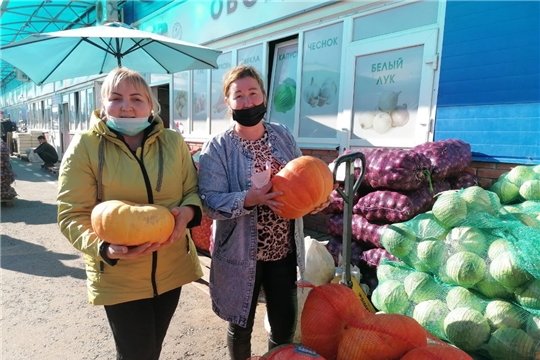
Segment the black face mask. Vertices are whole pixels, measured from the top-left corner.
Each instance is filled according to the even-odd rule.
[[[251,108],[245,109],[236,110],[232,110],[232,115],[233,119],[243,126],[250,127],[257,125],[262,119],[267,110],[266,106],[263,101],[261,104]]]

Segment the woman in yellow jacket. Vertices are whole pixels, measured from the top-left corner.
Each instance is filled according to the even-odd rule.
[[[187,145],[179,133],[164,128],[162,120],[156,115],[160,108],[141,74],[125,68],[117,68],[109,73],[102,86],[101,95],[102,109],[93,112],[91,129],[73,138],[62,160],[59,178],[58,205],[58,223],[63,235],[85,256],[89,301],[95,305],[103,305],[115,339],[117,359],[158,360],[168,327],[178,303],[182,286],[201,277],[202,273],[194,245],[186,229],[199,225],[202,215],[200,198],[197,193],[197,173]],[[138,203],[153,203],[168,207],[175,218],[175,228],[170,238],[163,244],[149,242],[133,248],[109,244],[98,238],[91,226],[91,212],[96,203],[107,200],[126,200]]]

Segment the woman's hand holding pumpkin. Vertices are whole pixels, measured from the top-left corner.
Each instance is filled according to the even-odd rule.
[[[160,243],[161,247],[168,245],[180,238],[186,233],[187,224],[194,218],[195,212],[190,206],[183,206],[179,207],[174,207],[171,211],[175,219],[175,226],[173,231],[170,237],[166,241],[161,244]]]
[[[269,182],[261,188],[257,188],[254,186],[248,190],[244,202],[244,207],[247,208],[252,207],[258,205],[265,205],[269,206],[272,210],[278,213],[280,211],[279,207],[284,205],[280,202],[272,200],[277,196],[282,195],[282,192],[271,192],[272,187],[272,183]]]
[[[152,243],[148,242],[137,246],[127,246],[110,244],[107,249],[107,257],[110,259],[135,259],[139,257],[153,252],[160,248],[164,244],[156,243]]]

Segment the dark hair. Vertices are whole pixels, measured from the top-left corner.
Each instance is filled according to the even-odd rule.
[[[46,139],[44,135],[40,135],[36,138],[39,140],[42,140],[40,139],[45,140]]]

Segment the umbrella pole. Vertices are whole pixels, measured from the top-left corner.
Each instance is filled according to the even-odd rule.
[[[122,66],[121,61],[121,57],[120,52],[119,52],[116,54],[115,55],[117,58],[118,67],[120,67]],[[116,40],[116,49],[119,51],[120,51],[120,41],[117,37]]]

